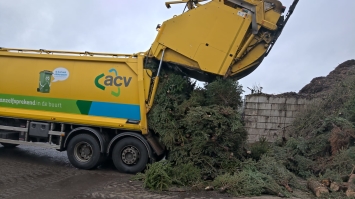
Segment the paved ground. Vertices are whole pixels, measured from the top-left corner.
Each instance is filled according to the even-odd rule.
[[[109,163],[96,170],[87,171],[85,170],[79,170],[71,166],[68,160],[65,152],[58,152],[54,150],[24,146],[20,146],[14,149],[6,149],[0,146],[0,199],[10,198],[11,199],[26,199],[31,198],[42,199],[55,198],[62,199],[68,198],[72,199],[93,198],[137,199],[140,198],[162,199],[179,198],[211,198],[215,199],[220,198],[231,198],[226,195],[222,195],[214,192],[171,192],[155,193],[144,190],[140,182],[134,182],[130,181],[131,175],[121,174],[114,169],[113,165]],[[248,199],[270,199],[278,197],[271,197],[266,196],[262,197],[256,197]]]

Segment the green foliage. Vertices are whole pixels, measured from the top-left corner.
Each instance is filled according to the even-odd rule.
[[[345,105],[342,111],[341,112],[341,113],[346,120],[347,118],[347,120],[352,122],[353,125],[355,125],[355,92],[353,92],[352,97],[351,95],[350,99]]]
[[[192,185],[200,181],[201,179],[201,170],[193,165],[192,163],[187,163],[189,164],[184,164],[177,166],[174,167],[172,171],[173,181],[173,183],[177,185],[184,186]]]
[[[250,158],[240,163],[239,166],[240,170],[233,173],[235,174],[227,173],[219,176],[213,181],[213,185],[218,188],[225,189],[230,193],[237,196],[243,195],[250,196],[259,195],[265,193],[275,195],[279,195],[290,196],[290,194],[286,187],[301,187],[298,183],[295,175],[288,170],[283,164],[283,162],[273,157],[263,155],[258,162]]]
[[[150,128],[160,135],[160,139],[169,151],[168,160],[178,166],[190,163],[198,167],[201,171],[202,178],[213,178],[221,173],[236,170],[229,165],[236,165],[236,157],[240,157],[241,149],[247,136],[247,132],[244,128],[240,114],[236,110],[241,104],[241,96],[242,91],[241,87],[238,83],[231,80],[218,79],[213,82],[205,84],[204,88],[195,88],[191,80],[166,69],[162,71],[159,85],[155,99],[154,105],[148,115],[148,120]]]
[[[234,161],[234,154],[238,153],[243,141],[246,137],[245,133],[241,134],[244,130],[240,121],[239,115],[232,109],[228,107],[216,106],[209,106],[205,107],[194,107],[189,110],[184,119],[180,120],[181,124],[186,127],[190,127],[185,129],[185,137],[179,145],[175,145],[170,151],[169,158],[178,164],[184,164],[187,162],[192,162],[200,167],[203,174],[213,175],[217,170],[222,169],[219,165],[221,162],[225,162],[230,160]]]
[[[270,143],[267,142],[265,138],[260,138],[258,142],[251,144],[250,149],[251,152],[250,157],[254,159],[255,160],[260,160],[261,157],[268,152],[269,152],[270,148]]]
[[[144,187],[149,189],[162,191],[167,189],[171,186],[173,182],[171,178],[172,168],[170,163],[165,161],[161,161],[147,166],[147,169],[145,173],[143,178],[144,180]],[[140,177],[143,174],[139,174]]]
[[[282,164],[262,155],[268,152],[270,147],[266,141],[262,141],[257,145],[251,146],[255,160],[260,160],[260,163],[251,160],[241,161],[242,155],[242,148],[245,144],[247,133],[244,127],[241,116],[237,111],[242,103],[241,97],[242,87],[235,81],[228,79],[217,79],[213,82],[206,83],[203,88],[196,88],[191,80],[169,70],[162,70],[160,82],[155,99],[154,105],[148,115],[148,120],[150,128],[160,135],[160,139],[169,151],[167,158],[169,163],[164,166],[159,163],[155,163],[149,167],[143,177],[146,188],[158,190],[163,190],[172,185],[183,186],[191,185],[203,179],[214,179],[215,185],[220,187],[226,185],[231,186],[230,191],[236,195],[259,195],[263,193],[278,194],[285,191],[283,186],[291,182],[293,178],[287,171]],[[277,172],[276,167],[281,166],[281,172]],[[275,180],[272,175],[280,179]]]
[[[237,111],[242,103],[241,96],[242,88],[235,80],[218,78],[214,81],[206,84],[201,88],[196,88],[193,81],[174,71],[163,69],[153,108],[148,115],[149,127],[159,135],[161,142],[169,149],[168,162],[158,163],[149,166],[145,174],[141,174],[135,177],[144,181],[145,187],[157,190],[163,190],[173,185],[182,186],[190,186],[197,183],[201,180],[212,179],[214,187],[226,189],[230,193],[238,196],[242,195],[249,196],[265,193],[290,196],[285,187],[301,187],[297,182],[296,177],[321,179],[328,178],[332,180],[341,182],[341,177],[350,173],[355,163],[355,150],[354,146],[355,136],[355,81],[353,77],[336,82],[333,89],[328,91],[318,99],[294,120],[293,125],[287,129],[287,134],[294,136],[273,145],[261,140],[250,147],[251,153],[244,157],[242,151],[247,135],[242,119]],[[331,193],[328,198],[339,198],[345,194]],[[152,67],[154,73],[156,68]]]
[[[339,152],[332,160],[328,162],[326,166],[326,170],[323,175],[319,176],[319,178],[328,179],[330,179],[334,181],[341,182],[344,180],[341,178],[350,174],[355,164],[355,147],[351,147],[348,149],[339,151]]]
[[[314,162],[310,159],[304,156],[300,155],[295,155],[294,158],[290,158],[290,160],[287,168],[289,169],[300,176],[300,177],[307,178],[311,177],[314,172],[313,170],[312,172],[312,166],[317,163],[315,162]]]
[[[279,160],[274,157],[266,156],[268,155],[263,155],[256,165],[256,169],[260,172],[264,174],[272,177],[277,184],[282,186],[289,185],[296,187],[296,185],[297,187],[296,176],[287,169],[282,163],[283,162]]]
[[[242,100],[241,95],[243,93],[242,86],[239,85],[237,81],[230,79],[225,80],[221,78],[217,78],[217,80],[211,83],[207,83],[205,84],[206,92],[205,97],[206,95],[206,102],[208,105],[212,105],[219,104],[219,105],[231,107],[236,109],[237,108],[242,104]]]
[[[343,192],[329,192],[331,193],[323,194],[318,198],[321,199],[345,199],[343,198],[350,199],[354,199],[355,197],[349,197]]]
[[[279,195],[279,193],[285,193],[279,185],[275,182],[271,176],[262,173],[256,170],[245,169],[240,172],[233,175],[229,174],[219,175],[213,182],[213,186],[219,188],[224,188],[230,193],[236,196],[258,196],[264,193],[272,194],[275,195]]]
[[[326,118],[337,117],[343,117],[347,119],[353,123],[355,122],[355,84],[355,76],[350,76],[336,83],[330,91],[325,94],[313,102],[307,109],[297,116],[292,125],[288,130],[289,133],[297,136],[306,137],[313,137],[317,135],[317,133],[321,132],[322,128],[325,128],[324,123]],[[322,129],[325,131],[328,129]]]
[[[279,160],[281,160],[283,164],[289,170],[301,177],[306,178],[311,177],[313,172],[312,167],[314,164],[313,157],[309,155],[309,151],[314,150],[315,145],[312,145],[312,140],[308,140],[303,138],[291,138],[282,146],[278,146],[276,145],[272,146],[272,152],[270,152],[271,155]],[[320,152],[324,147],[319,147]]]
[[[351,138],[354,137],[354,127],[349,121],[343,118],[334,116],[330,116],[324,118],[320,124],[312,130],[312,136],[308,135],[307,138],[301,137],[289,138],[287,142],[280,146],[274,145],[272,155],[281,159],[286,168],[303,178],[308,178],[314,176],[321,176],[323,175],[328,177],[332,176],[331,179],[336,180],[336,175],[341,175],[340,171],[345,172],[350,172],[348,167],[340,167],[341,162],[348,162],[347,158],[352,158],[350,157],[345,157],[344,152],[340,153],[337,153],[338,149],[347,148],[349,147]],[[343,158],[343,161],[338,161],[338,158]]]
[[[195,184],[201,180],[201,171],[191,163],[183,165],[175,166],[173,168],[171,162],[165,161],[156,162],[152,164],[148,165],[147,170],[143,173],[139,173],[131,179],[134,180],[140,180],[144,181],[144,187],[152,190],[156,190],[161,191],[166,190],[173,185],[184,186]]]

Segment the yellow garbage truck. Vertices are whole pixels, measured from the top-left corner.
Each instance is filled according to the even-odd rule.
[[[207,0],[183,0],[166,2],[168,9],[173,4],[182,3],[186,5],[183,14],[175,16],[156,27],[158,32],[155,40],[148,51],[132,54],[58,51],[41,49],[37,50],[6,48],[0,48],[0,144],[9,148],[19,145],[27,145],[51,148],[60,151],[66,151],[72,165],[81,169],[93,169],[100,165],[105,158],[110,157],[120,172],[135,173],[142,171],[148,163],[153,162],[164,155],[165,150],[155,135],[160,132],[150,130],[147,121],[147,114],[154,104],[154,99],[159,83],[159,75],[161,68],[168,67],[173,68],[192,78],[203,81],[209,81],[219,76],[238,79],[244,77],[257,68],[275,43],[299,0],[294,1],[284,16],[285,8],[279,0]],[[157,61],[157,69],[153,72],[145,65],[148,59]]]

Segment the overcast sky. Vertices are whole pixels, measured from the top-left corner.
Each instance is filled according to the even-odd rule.
[[[173,5],[173,9],[167,9],[163,0],[59,0],[0,0],[0,47],[63,50],[126,53],[144,52],[149,48],[157,33],[155,29],[156,25],[170,18],[176,14],[181,14],[184,5]],[[298,6],[270,54],[254,72],[240,81],[247,95],[250,91],[246,88],[255,85],[263,86],[263,92],[274,94],[293,91],[297,92],[314,77],[327,75],[331,71],[339,64],[349,59],[355,59],[355,0],[340,0],[336,1],[324,0],[300,0]],[[283,0],[282,3],[288,8],[293,0]]]

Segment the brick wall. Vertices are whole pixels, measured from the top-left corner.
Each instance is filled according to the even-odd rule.
[[[260,137],[265,137],[268,141],[273,142],[284,135],[284,131],[285,127],[289,126],[299,112],[312,102],[310,100],[293,96],[279,96],[267,95],[263,94],[257,95],[248,95],[245,97],[244,112],[244,119],[246,124],[246,128],[249,134],[248,141],[250,143],[258,141]]]

